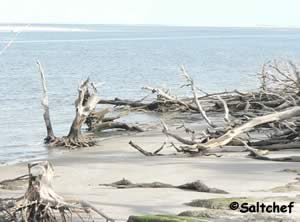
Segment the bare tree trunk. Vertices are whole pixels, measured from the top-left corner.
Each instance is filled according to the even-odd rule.
[[[40,62],[38,60],[37,62],[37,66],[38,64],[39,71],[41,78],[43,93],[43,97],[41,102],[44,110],[44,114],[43,115],[47,131],[47,137],[43,140],[45,140],[45,143],[49,143],[55,141],[56,138],[55,137],[52,126],[50,116],[49,106],[47,90],[45,76],[43,68]]]
[[[89,82],[89,79],[86,79],[80,86],[78,90],[78,97],[76,101],[75,102],[76,113],[68,134],[64,139],[64,146],[77,147],[82,147],[89,146],[94,144],[94,142],[87,140],[82,136],[81,132],[81,128],[83,124],[92,111],[94,111],[96,106],[98,103],[100,99],[97,95],[97,91],[93,83],[90,83]],[[92,93],[89,92],[89,84],[90,84],[90,85],[92,89]]]
[[[85,118],[84,118],[77,113],[76,114],[76,115],[73,121],[68,134],[67,136],[68,138],[73,140],[80,139],[81,137],[81,127],[83,123],[85,120]]]
[[[98,103],[100,99],[97,95],[97,90],[93,84],[89,82],[89,79],[85,80],[80,86],[78,90],[79,94],[75,102],[76,113],[68,134],[66,137],[59,138],[55,137],[52,126],[50,116],[48,99],[46,83],[44,72],[41,63],[37,62],[42,83],[43,93],[42,103],[44,110],[44,119],[47,131],[47,136],[44,143],[57,146],[63,146],[71,148],[81,147],[85,147],[89,146],[94,145],[94,142],[90,140],[83,137],[81,133],[81,129],[82,125],[86,120],[86,119],[95,108]],[[91,89],[91,94],[89,91],[89,86]]]

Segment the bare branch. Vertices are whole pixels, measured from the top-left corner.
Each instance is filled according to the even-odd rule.
[[[198,109],[199,112],[208,124],[210,126],[214,128],[215,126],[212,122],[207,116],[206,113],[202,107],[199,100],[198,101],[198,96],[196,88],[194,84],[194,80],[188,75],[183,65],[182,64],[181,69],[183,75],[186,79],[188,83],[191,87],[192,93],[193,91],[194,100]]]

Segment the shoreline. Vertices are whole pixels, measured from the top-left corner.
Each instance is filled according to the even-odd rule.
[[[188,210],[197,210],[194,208],[183,204],[196,199],[202,199],[222,197],[259,197],[284,196],[295,197],[299,192],[283,192],[277,193],[257,190],[266,190],[292,182],[298,175],[281,171],[285,169],[299,169],[299,164],[290,162],[278,162],[264,161],[247,158],[245,152],[222,152],[222,158],[211,157],[189,157],[180,155],[155,157],[145,157],[127,144],[131,139],[149,151],[157,149],[165,139],[158,128],[136,134],[127,134],[102,140],[96,147],[68,151],[64,151],[60,154],[54,153],[47,158],[53,165],[55,173],[54,180],[54,189],[62,196],[68,198],[79,198],[89,201],[108,215],[112,216],[119,221],[126,221],[130,215],[157,214],[176,214]],[[159,181],[176,185],[199,180],[211,187],[215,187],[229,192],[229,194],[217,194],[185,191],[167,188],[159,189],[147,189],[143,188],[129,189],[117,189],[99,186],[98,184],[111,183],[123,178],[139,183]],[[0,166],[0,181],[13,178],[27,173],[26,162],[7,166]],[[0,189],[0,198],[22,195],[26,186],[22,189],[10,190]],[[300,216],[300,204],[296,203],[292,216]],[[297,151],[280,151],[276,155],[295,153]],[[173,152],[172,148],[166,148],[165,153]]]

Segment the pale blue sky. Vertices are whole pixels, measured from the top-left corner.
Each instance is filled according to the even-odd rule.
[[[174,25],[203,26],[266,26],[289,27],[300,27],[300,0],[1,0],[0,5],[0,23],[81,23],[104,24],[151,24]]]

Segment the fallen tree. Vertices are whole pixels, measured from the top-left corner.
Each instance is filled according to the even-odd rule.
[[[260,76],[261,85],[258,91],[252,92],[242,93],[238,91],[217,93],[210,94],[206,92],[204,96],[199,96],[197,92],[203,92],[203,90],[197,88],[192,78],[186,71],[184,67],[181,68],[183,75],[187,82],[184,86],[189,86],[193,95],[192,98],[179,99],[179,97],[172,95],[168,92],[158,88],[146,87],[158,96],[166,101],[170,101],[190,112],[198,112],[207,124],[207,128],[202,131],[202,132],[196,136],[194,131],[191,135],[191,130],[186,130],[190,138],[171,132],[163,120],[162,123],[163,129],[162,131],[166,136],[174,139],[181,145],[176,145],[172,142],[170,142],[177,152],[206,155],[210,153],[212,149],[228,146],[243,146],[248,151],[252,153],[251,157],[263,160],[282,161],[299,161],[299,157],[284,157],[274,158],[266,157],[267,151],[257,152],[264,149],[272,151],[284,149],[300,149],[300,123],[299,119],[300,113],[299,99],[300,85],[300,72],[295,64],[289,61],[285,63],[280,63],[273,61],[264,65]],[[212,112],[218,113],[224,113],[224,125],[214,124],[207,114]],[[139,146],[131,142],[131,146],[135,148],[142,153],[147,155],[147,152]],[[258,133],[260,138],[255,138]]]

